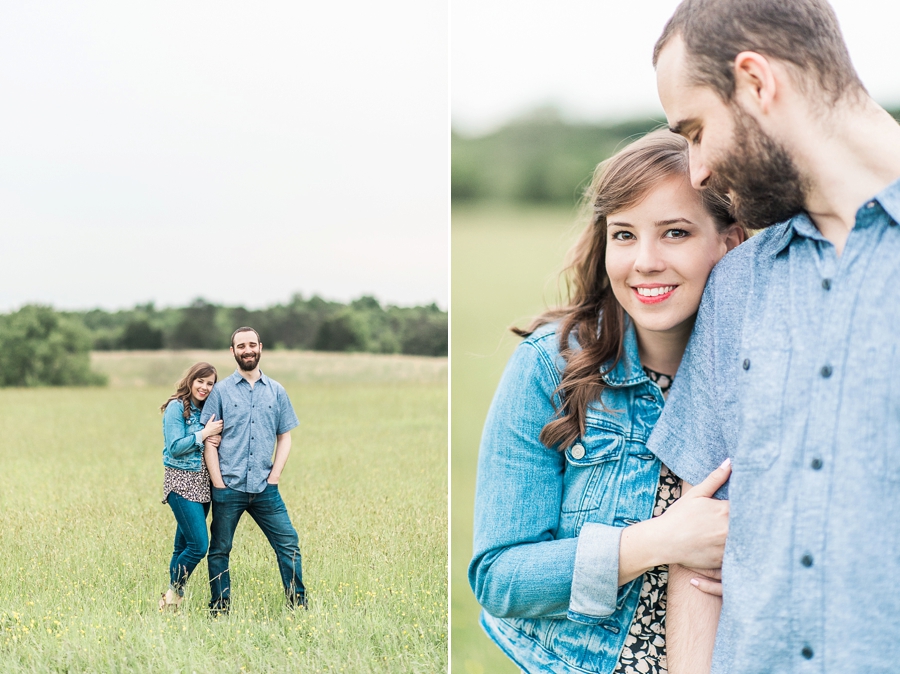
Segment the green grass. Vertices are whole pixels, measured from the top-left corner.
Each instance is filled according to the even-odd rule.
[[[309,612],[287,610],[273,553],[252,519],[241,519],[232,555],[233,610],[228,617],[209,619],[206,561],[201,562],[188,584],[185,603],[178,614],[160,614],[155,603],[168,584],[168,565],[175,525],[170,509],[160,503],[162,482],[160,405],[170,393],[171,386],[128,387],[120,376],[118,389],[0,389],[0,417],[4,434],[0,455],[0,672],[442,672],[447,668],[447,411],[446,360],[388,359],[384,368],[350,357],[322,356],[340,377],[299,377],[284,382],[302,424],[292,432],[293,449],[279,487],[300,536],[305,581],[311,597]],[[101,354],[127,372],[147,370],[146,355]],[[296,353],[307,365],[321,356]],[[161,361],[149,370],[166,369]],[[417,378],[409,369],[425,372]]]
[[[452,230],[451,376],[452,380],[451,463],[452,482],[451,587],[452,671],[456,674],[498,674],[519,672],[486,637],[478,624],[479,609],[467,581],[466,568],[472,554],[472,523],[476,465],[481,429],[496,386],[509,355],[519,341],[507,328],[513,323],[521,325],[558,299],[558,273],[562,268],[564,255],[577,233],[576,216],[574,210],[485,207],[453,210]]]

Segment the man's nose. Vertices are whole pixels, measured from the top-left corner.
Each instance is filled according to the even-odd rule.
[[[703,161],[699,150],[689,149],[689,158],[691,183],[694,188],[698,190],[702,189],[711,174]]]

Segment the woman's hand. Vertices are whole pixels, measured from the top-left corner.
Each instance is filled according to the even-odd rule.
[[[221,441],[221,435],[210,436],[204,440],[205,443],[217,448]]]
[[[669,551],[669,563],[675,563],[695,569],[720,569],[728,530],[729,502],[713,498],[713,494],[727,481],[731,473],[730,461],[726,460],[722,465],[711,473],[704,481],[690,489],[657,519],[657,525],[664,530],[665,544]]]
[[[221,434],[223,427],[223,421],[221,420],[216,421],[215,414],[213,414],[202,431],[202,436],[204,440],[217,435]]]

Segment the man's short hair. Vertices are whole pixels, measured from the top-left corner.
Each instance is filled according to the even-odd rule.
[[[673,37],[680,34],[685,44],[690,76],[694,84],[709,86],[726,102],[731,101],[735,90],[734,63],[736,55],[748,50],[793,66],[797,86],[809,93],[809,84],[814,84],[833,104],[847,94],[866,92],[851,62],[835,13],[826,0],[684,0],[667,23],[654,48],[653,63],[655,68],[660,52]]]
[[[234,339],[237,334],[243,332],[253,332],[256,336],[257,342],[261,342],[258,332],[254,328],[247,326],[237,328],[232,334],[231,339],[231,347],[234,347]]]

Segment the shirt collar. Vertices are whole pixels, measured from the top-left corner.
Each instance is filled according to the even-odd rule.
[[[778,241],[775,253],[781,253],[797,235],[814,240],[825,240],[806,212],[801,212],[790,219],[783,235]],[[871,199],[866,201],[859,209],[863,209],[868,204],[874,201],[879,203],[886,213],[896,222],[900,223],[900,178],[889,185]]]
[[[629,386],[646,380],[647,377],[641,366],[635,329],[632,320],[625,314],[625,331],[623,341],[623,351],[622,356],[611,371],[602,376],[607,385],[614,387]]]
[[[234,381],[235,385],[239,384],[242,381],[246,382],[246,379],[243,377],[239,368],[237,368],[231,376]],[[260,369],[260,377],[256,383],[263,383],[264,385],[268,385],[268,377]]]
[[[889,185],[874,198],[882,207],[885,211],[895,222],[900,223],[900,178]]]

